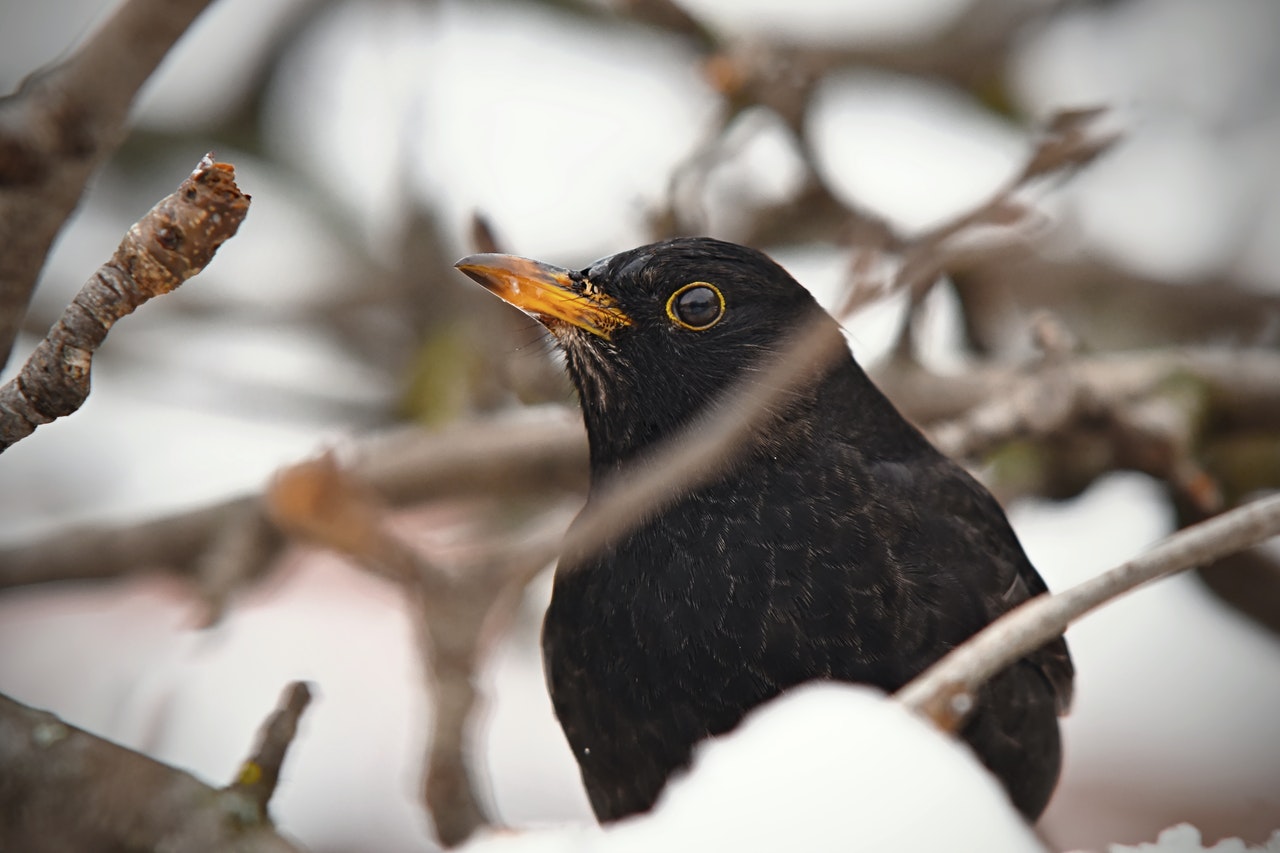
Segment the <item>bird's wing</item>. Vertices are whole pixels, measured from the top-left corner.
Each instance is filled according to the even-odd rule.
[[[909,592],[925,601],[930,633],[946,644],[958,644],[980,628],[1029,599],[1049,591],[1045,583],[1024,552],[1004,512],[993,496],[957,464],[937,453],[933,458],[917,459],[908,463],[874,462],[868,467],[873,478],[896,496],[885,503],[885,514],[908,514],[896,523],[902,534],[890,545],[910,584]],[[1026,657],[1051,684],[1060,714],[1068,710],[1073,695],[1074,668],[1065,642],[1060,636]]]

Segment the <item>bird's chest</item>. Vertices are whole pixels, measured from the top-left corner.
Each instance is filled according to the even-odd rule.
[[[741,544],[728,549],[733,527],[717,518],[702,515],[682,517],[677,524],[659,522],[646,525],[616,547],[569,570],[560,569],[544,629],[546,646],[604,695],[645,711],[679,701],[691,702],[720,687],[743,667],[744,652],[756,643],[751,636],[767,603],[768,582],[728,552],[742,552]]]
[[[857,603],[849,596],[847,563],[859,560],[857,523],[833,509],[852,500],[818,477],[790,477],[783,470],[753,480],[724,482],[681,501],[606,551],[573,568],[560,569],[543,634],[550,686],[560,715],[583,716],[583,725],[596,728],[605,717],[651,719],[656,715],[679,715],[693,738],[731,728],[745,711],[801,680],[832,675],[838,658],[848,658]]]

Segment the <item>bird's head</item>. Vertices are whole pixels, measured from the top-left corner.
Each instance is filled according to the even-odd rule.
[[[568,370],[580,396],[596,465],[610,465],[673,433],[725,392],[749,378],[761,362],[784,347],[791,331],[821,310],[809,293],[775,262],[756,250],[708,238],[681,238],[644,246],[599,260],[577,272],[518,257],[496,254],[472,255],[457,263],[457,268],[501,298],[537,319],[554,334],[565,353]]]

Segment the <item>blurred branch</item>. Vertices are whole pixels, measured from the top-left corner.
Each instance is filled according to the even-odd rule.
[[[959,261],[1001,254],[1014,244],[1026,243],[1027,233],[1041,218],[1023,198],[1037,185],[1049,179],[1062,179],[1096,160],[1119,140],[1120,135],[1101,126],[1107,111],[1101,108],[1062,110],[1049,118],[1020,170],[984,202],[920,234],[907,237],[896,235],[886,225],[887,244],[874,250],[898,255],[898,269],[886,287],[865,287],[855,277],[837,314],[844,317],[869,301],[900,290],[909,293],[909,308],[903,319],[897,346],[897,356],[906,358],[913,348],[911,333],[915,311],[939,279]],[[999,239],[987,239],[980,247],[973,245],[972,236],[987,230]]]
[[[845,68],[876,68],[894,72],[948,80],[968,89],[982,86],[1004,71],[1008,53],[1024,28],[1053,14],[1066,0],[1030,4],[1016,0],[974,0],[952,12],[952,17],[933,30],[908,39],[850,39],[850,44],[833,46],[798,42],[772,33],[755,33],[735,42],[672,0],[611,0],[604,5],[618,18],[644,24],[677,36],[691,38],[702,51],[722,55],[741,67],[735,77],[743,82],[733,90],[742,96],[737,100],[767,106],[785,116],[794,104],[805,99],[793,84],[797,79],[812,78]],[[600,4],[575,0],[528,0],[594,18],[601,17]]]
[[[707,25],[688,12],[673,0],[616,0],[612,5],[617,12],[628,18],[675,35],[693,39],[702,49],[713,49],[719,42],[718,36]]]
[[[1034,218],[1034,211],[1018,198],[1039,181],[1051,178],[1064,178],[1092,162],[1112,147],[1120,138],[1119,133],[1099,127],[1107,112],[1104,108],[1062,110],[1050,117],[1038,137],[1022,168],[984,202],[918,235],[906,238],[895,238],[888,248],[902,253],[903,262],[893,289],[908,289],[916,302],[947,267],[949,258],[958,251],[954,244],[967,233],[982,228],[1008,229],[1026,225]],[[857,306],[845,305],[845,312]]]
[[[198,516],[212,520],[212,526],[191,544],[196,550],[190,564],[205,607],[201,622],[206,628],[221,621],[232,595],[266,572],[284,544],[284,539],[279,531],[264,515],[259,501],[250,497],[233,501],[214,512],[203,511]],[[153,560],[134,564],[140,567],[164,565],[167,561],[162,554],[157,560],[153,554]],[[132,556],[127,548],[110,547],[109,553],[118,554],[126,561]],[[164,530],[158,541],[173,541]],[[152,522],[147,528],[153,530],[159,525]]]
[[[1073,251],[1066,257],[1051,256],[1033,246],[1013,246],[996,256],[965,258],[950,271],[952,285],[961,303],[967,343],[981,355],[997,355],[1015,348],[1022,342],[1010,338],[1010,330],[1020,330],[1032,312],[1049,310],[1078,333],[1086,351],[1119,350],[1175,346],[1202,346],[1205,342],[1246,347],[1275,347],[1280,341],[1280,294],[1248,285],[1227,275],[1204,275],[1191,280],[1174,282],[1144,275],[1090,256],[1088,251]]]
[[[127,0],[66,62],[29,77],[17,92],[0,100],[0,244],[6,249],[0,255],[0,365],[5,363],[51,244],[78,201],[90,175],[119,142],[136,92],[195,18],[209,5],[210,0]]]
[[[927,400],[933,408],[927,430],[937,447],[957,459],[1000,462],[997,454],[1020,442],[1037,449],[1036,455],[1020,454],[1011,479],[1023,487],[1003,495],[1004,500],[1021,491],[1058,498],[1073,495],[1110,470],[1137,470],[1163,480],[1182,501],[1195,508],[1201,519],[1223,508],[1222,487],[1204,463],[1207,452],[1242,429],[1280,432],[1280,353],[1208,348],[1052,358],[1029,370],[988,367],[948,379],[897,361],[889,366],[883,385],[900,400]],[[963,413],[953,418],[939,417],[953,404]],[[925,412],[905,408],[917,417]]]
[[[369,483],[383,499],[397,505],[468,495],[543,495],[556,492],[584,493],[587,480],[587,448],[579,418],[557,409],[457,424],[433,433],[414,427],[365,438],[341,453],[357,479]],[[217,605],[233,587],[258,576],[276,555],[279,543],[255,496],[240,496],[214,505],[145,522],[117,527],[89,527],[64,531],[41,540],[0,549],[0,588],[63,580],[105,580],[140,571],[160,569],[196,576]]]
[[[1174,380],[1200,384],[1207,406],[1203,418],[1211,431],[1280,428],[1280,354],[1270,350],[1236,350],[1208,347],[1071,357],[1068,363],[1053,367],[1050,376],[1014,366],[982,363],[959,375],[937,374],[914,362],[891,362],[875,372],[876,381],[906,415],[929,430],[943,451],[960,458],[976,458],[1009,439],[1050,435],[1092,412],[1093,401],[1133,401]],[[578,418],[557,411],[549,417],[528,413],[464,423],[431,434],[414,427],[362,440],[343,454],[353,475],[394,505],[476,494],[520,495],[585,492],[587,450]],[[269,532],[252,533],[261,517],[255,498],[241,497],[209,507],[125,527],[70,530],[47,539],[0,550],[0,588],[58,580],[112,578],[140,570],[164,568],[177,573],[196,574],[199,565],[224,567],[202,575],[221,593],[258,575],[274,556],[277,543]],[[253,558],[219,559],[222,547],[234,554],[261,534],[263,546],[247,549]],[[1062,387],[1076,388],[1066,398],[1078,404],[1063,407],[1054,397]]]
[[[1280,635],[1280,559],[1274,550],[1253,549],[1231,555],[1210,565],[1198,567],[1198,575],[1211,592],[1243,614],[1275,634]]]
[[[944,78],[970,89],[981,88],[990,96],[991,81],[1004,73],[1006,55],[1027,25],[1046,18],[1065,3],[1029,4],[1008,0],[973,0],[933,32],[914,40],[872,42],[833,47],[798,42],[766,33],[738,39],[725,39],[670,0],[620,0],[609,5],[621,17],[640,20],[681,36],[694,36],[705,56],[703,74],[709,86],[721,97],[720,115],[709,137],[671,174],[665,207],[651,215],[654,238],[705,232],[698,200],[707,175],[727,157],[725,139],[737,120],[748,111],[761,108],[779,117],[796,139],[808,174],[796,198],[754,211],[739,240],[753,245],[833,238],[857,248],[852,238],[864,235],[871,224],[904,256],[898,284],[914,292],[928,286],[946,267],[941,261],[943,243],[976,225],[1005,227],[1026,222],[1031,211],[1012,201],[1013,194],[1042,177],[1078,166],[1096,157],[1115,140],[1089,127],[1101,110],[1064,110],[1047,121],[1044,135],[1023,170],[987,204],[910,241],[894,238],[885,222],[840,200],[820,170],[809,137],[809,116],[819,84],[841,69],[873,67],[911,75]],[[598,17],[598,6],[570,3],[571,8]]]
[[[0,452],[30,434],[39,426],[76,411],[89,395],[91,360],[114,323],[153,297],[170,292],[201,271],[224,242],[236,233],[248,210],[249,198],[236,187],[233,167],[224,163],[214,163],[208,154],[174,193],[163,199],[130,229],[114,254],[83,287],[16,377],[0,388]]]
[[[933,443],[946,454],[959,459],[978,459],[1004,443],[1022,437],[1051,435],[1083,420],[1094,420],[1136,395],[1149,390],[1149,385],[1127,385],[1117,388],[1094,388],[1085,382],[1082,373],[1070,370],[1069,351],[1042,349],[1043,355],[1040,363],[1031,367],[1021,379],[1011,382],[1000,394],[972,407],[959,417],[931,425],[929,431]],[[1057,322],[1045,319],[1045,323]]]
[[[71,528],[32,542],[9,546],[0,552],[0,589],[31,584],[75,580],[110,580],[132,573],[160,569],[186,573],[192,572],[198,559],[215,535],[244,513],[256,512],[254,497],[240,497],[208,507],[134,524],[115,526]]]
[[[931,718],[942,728],[953,731],[971,707],[977,691],[992,676],[1064,632],[1070,624],[1088,612],[1147,582],[1202,565],[1260,543],[1280,533],[1280,494],[1252,502],[1174,534],[1143,555],[1058,594],[1039,596],[1008,612],[941,659],[894,695],[909,708]]]
[[[330,455],[280,471],[267,496],[271,514],[280,526],[298,536],[340,552],[368,570],[399,583],[413,607],[413,617],[434,714],[423,784],[423,798],[440,840],[447,848],[459,845],[481,827],[494,823],[480,796],[468,761],[473,714],[478,701],[477,671],[493,622],[507,616],[527,583],[548,564],[548,537],[533,547],[522,541],[518,547],[495,549],[476,565],[451,572],[432,562],[389,530],[389,513],[368,488],[340,470]],[[557,542],[564,526],[556,525],[553,535]]]
[[[1215,429],[1280,428],[1280,352],[1268,349],[1233,349],[1226,347],[1189,347],[1176,349],[1155,349],[1075,357],[1062,368],[1072,375],[1065,380],[1088,389],[1088,395],[1100,399],[1130,398],[1167,380],[1183,379],[1202,384],[1211,409],[1207,417]],[[930,426],[942,450],[955,455],[966,455],[992,445],[1002,430],[986,424],[992,421],[1005,423],[1004,435],[1016,435],[1024,419],[1019,413],[1025,394],[1034,391],[1033,384],[1042,381],[1015,366],[982,361],[961,374],[941,374],[914,363],[889,362],[872,372],[878,384],[903,412],[918,424]],[[952,424],[939,423],[953,418],[958,420]]]
[[[231,851],[238,853],[284,853],[301,849],[275,832],[264,812],[271,791],[259,789],[249,794],[238,784],[222,789],[212,788],[184,772],[72,726],[49,713],[37,711],[0,694],[0,849],[38,853],[60,853],[67,850],[162,850],[184,853]]]
[[[489,216],[479,211],[474,211],[470,223],[470,242],[473,252],[482,253],[503,253],[502,243]]]

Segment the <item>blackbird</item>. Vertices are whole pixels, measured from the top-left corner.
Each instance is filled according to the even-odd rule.
[[[591,552],[561,556],[541,638],[550,695],[598,819],[610,822],[651,808],[671,774],[687,766],[697,742],[730,730],[753,708],[797,684],[818,678],[860,682],[892,692],[1002,613],[1047,590],[994,497],[961,468],[938,451],[887,400],[845,349],[780,404],[765,427],[717,474],[679,492],[665,506]],[[632,249],[575,272],[508,255],[473,255],[456,264],[461,271],[544,324],[556,337],[579,397],[588,437],[593,495],[652,447],[678,433],[730,388],[746,388],[803,322],[838,325],[785,270],[757,250],[706,238],[681,238]],[[1057,782],[1061,757],[1057,718],[1070,704],[1075,670],[1061,636],[993,677],[975,698],[974,710],[959,732],[1029,820],[1039,818]]]

